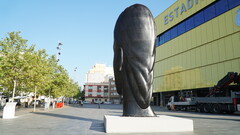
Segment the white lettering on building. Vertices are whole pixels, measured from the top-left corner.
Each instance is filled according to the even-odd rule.
[[[164,16],[164,23],[165,25],[172,21],[173,21],[173,19],[178,17],[179,15],[179,8],[180,10],[180,15],[185,14],[183,13],[188,11],[187,10],[191,9],[193,6],[198,4],[198,0],[186,0],[186,3],[182,3],[181,6],[176,7],[174,10],[174,11],[169,12],[168,14]]]

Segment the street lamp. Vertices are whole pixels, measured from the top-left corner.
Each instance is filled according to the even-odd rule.
[[[64,45],[60,42],[59,41],[57,48],[56,46],[57,50],[57,63],[59,61],[58,56],[59,55],[61,55],[60,50],[61,50],[61,46]]]
[[[74,71],[76,72],[77,71],[77,67],[75,67]]]

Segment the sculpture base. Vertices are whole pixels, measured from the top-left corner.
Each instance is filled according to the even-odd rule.
[[[15,109],[17,102],[9,102],[7,103],[6,104],[6,105],[3,110],[3,117],[1,118],[6,119],[10,119],[15,117]]]
[[[148,133],[167,132],[186,132],[193,131],[193,120],[181,118],[167,116],[163,115],[159,115],[156,117],[131,117],[113,116],[105,115],[104,118],[105,132],[108,133]]]

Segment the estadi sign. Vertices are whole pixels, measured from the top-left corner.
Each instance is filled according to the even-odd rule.
[[[164,17],[164,23],[165,25],[172,21],[173,19],[178,17],[180,15],[184,14],[184,12],[186,12],[192,8],[193,6],[198,4],[199,2],[199,0],[186,0],[186,2],[184,3],[180,3],[182,4],[174,8],[174,10],[170,12],[166,15]]]

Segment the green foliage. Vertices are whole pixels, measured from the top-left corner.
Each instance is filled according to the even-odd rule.
[[[20,32],[10,32],[7,37],[0,41],[0,86],[6,89],[9,94],[14,86],[14,79],[17,83],[16,92],[33,92],[35,87],[38,89],[38,94],[45,95],[50,95],[54,97],[61,97],[59,96],[71,97],[77,95],[79,92],[79,88],[78,84],[73,82],[68,75],[67,71],[60,65],[58,65],[57,61],[55,56],[48,56],[45,50],[35,50],[34,44],[28,48],[27,41],[20,36]]]

